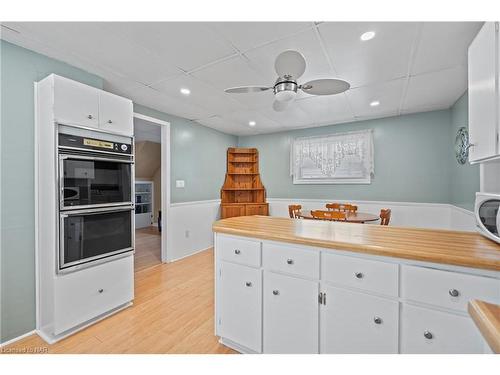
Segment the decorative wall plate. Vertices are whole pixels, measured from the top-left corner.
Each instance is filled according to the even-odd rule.
[[[467,162],[469,153],[469,136],[468,131],[466,127],[462,127],[458,129],[456,136],[454,148],[455,148],[455,155],[458,163],[463,165]]]

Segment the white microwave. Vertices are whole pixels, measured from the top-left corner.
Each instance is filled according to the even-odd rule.
[[[500,244],[500,194],[484,193],[480,193],[476,193],[475,210],[474,209],[478,231],[484,236]]]

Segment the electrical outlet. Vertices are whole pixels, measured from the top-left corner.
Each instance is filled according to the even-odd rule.
[[[190,232],[191,231],[187,230],[185,232],[185,237],[188,238],[190,237]]]

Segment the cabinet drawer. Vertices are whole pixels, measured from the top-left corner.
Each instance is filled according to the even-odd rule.
[[[500,303],[500,280],[491,278],[446,271],[410,266],[402,266],[401,289],[401,296],[406,299],[436,305],[455,310],[466,311],[468,302],[473,299],[478,299],[493,303]]]
[[[296,275],[315,279],[319,279],[319,251],[298,249],[292,246],[277,244],[269,244],[265,243],[263,246],[263,264],[265,268],[270,270],[284,272]]]
[[[217,242],[217,254],[221,259],[232,262],[256,267],[260,267],[261,261],[261,243],[258,241],[229,237],[218,237]]]
[[[220,262],[220,277],[218,285],[218,299],[219,303],[217,309],[219,327],[217,331],[220,336],[233,341],[256,352],[261,352],[262,348],[262,279],[261,270],[257,269],[225,262]]]
[[[109,311],[132,300],[134,284],[133,277],[133,255],[69,274],[57,277],[55,285],[55,312],[54,331],[56,335]]]
[[[320,331],[321,347],[321,353],[338,354],[342,353],[351,354],[398,353],[399,301],[372,296],[364,293],[326,286],[325,291],[325,302],[321,307],[321,322],[322,326]]]
[[[414,306],[403,303],[402,312],[401,345],[401,353],[416,354],[467,354],[482,353],[484,348],[482,338],[478,330],[470,318]]]
[[[322,262],[321,277],[324,281],[337,283],[343,285],[392,296],[398,296],[398,265],[395,264],[369,260],[323,252],[322,255]]]

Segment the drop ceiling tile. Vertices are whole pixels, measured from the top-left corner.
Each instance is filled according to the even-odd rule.
[[[355,121],[354,116],[346,96],[345,94],[337,94],[339,95],[319,96],[313,97],[306,99],[300,100],[295,103],[300,107],[300,109],[306,113],[309,118],[313,119],[316,124],[332,124],[349,121]]]
[[[266,81],[262,74],[258,73],[255,69],[252,69],[245,58],[236,55],[235,57],[213,64],[192,73],[191,75],[212,85],[222,90],[227,88],[239,86],[255,85],[272,86],[275,81]]]
[[[123,38],[130,40],[156,54],[166,63],[177,66],[185,71],[191,70],[209,63],[237,53],[232,46],[218,35],[204,23],[190,22],[136,22],[132,23],[110,22],[105,25],[107,30]]]
[[[225,120],[233,122],[243,127],[248,128],[255,132],[267,131],[271,131],[280,128],[280,124],[265,116],[262,113],[250,110],[245,111],[241,111],[235,112],[221,116]],[[253,127],[248,126],[249,121],[255,121],[256,125]]]
[[[428,22],[423,24],[420,39],[411,74],[416,75],[428,72],[440,70],[460,65],[467,66],[467,53],[468,47],[483,24],[482,22]]]
[[[263,74],[266,81],[273,83],[278,78],[274,68],[275,59],[280,53],[290,49],[296,50],[303,54],[306,60],[306,69],[304,75],[300,78],[299,82],[305,82],[310,79],[330,77],[333,74],[317,37],[313,30],[307,30],[291,37],[270,43],[258,48],[250,50],[244,54],[249,60],[251,65],[257,69]]]
[[[228,134],[238,135],[251,134],[252,130],[240,124],[230,120],[224,119],[218,116],[213,116],[209,118],[196,120],[199,123],[203,125]]]
[[[334,68],[340,78],[348,81],[352,87],[358,87],[399,78],[407,75],[410,59],[410,53],[416,37],[418,24],[413,22],[327,22],[319,25],[319,32],[324,41]],[[360,35],[368,31],[375,31],[376,35],[373,39],[366,41],[360,41]]]
[[[209,86],[197,79],[188,75],[183,76],[152,85],[153,88],[171,97],[174,97],[181,101],[207,109],[212,115],[228,113],[240,110],[246,110],[244,106],[232,98],[232,95],[215,88]],[[187,96],[180,93],[180,88],[186,88],[192,92]]]
[[[381,116],[392,113],[397,112],[399,109],[404,86],[406,79],[400,79],[378,84],[347,90],[346,95],[350,103],[356,117],[366,117]],[[373,107],[369,105],[373,101],[379,101],[379,105]]]
[[[301,108],[297,102],[294,102],[289,105],[285,111],[279,112],[273,110],[271,106],[268,108],[263,108],[260,113],[279,124],[281,129],[285,128],[302,127],[313,126],[315,121],[313,116],[307,113]]]
[[[463,66],[410,77],[406,96],[404,104],[402,108],[405,111],[410,111],[419,108],[425,109],[430,107],[435,108],[448,108],[464,93],[467,87],[467,69]]]
[[[242,52],[261,45],[265,43],[277,40],[311,27],[313,23],[303,22],[215,22],[208,24],[221,35],[226,38],[237,48]]]

